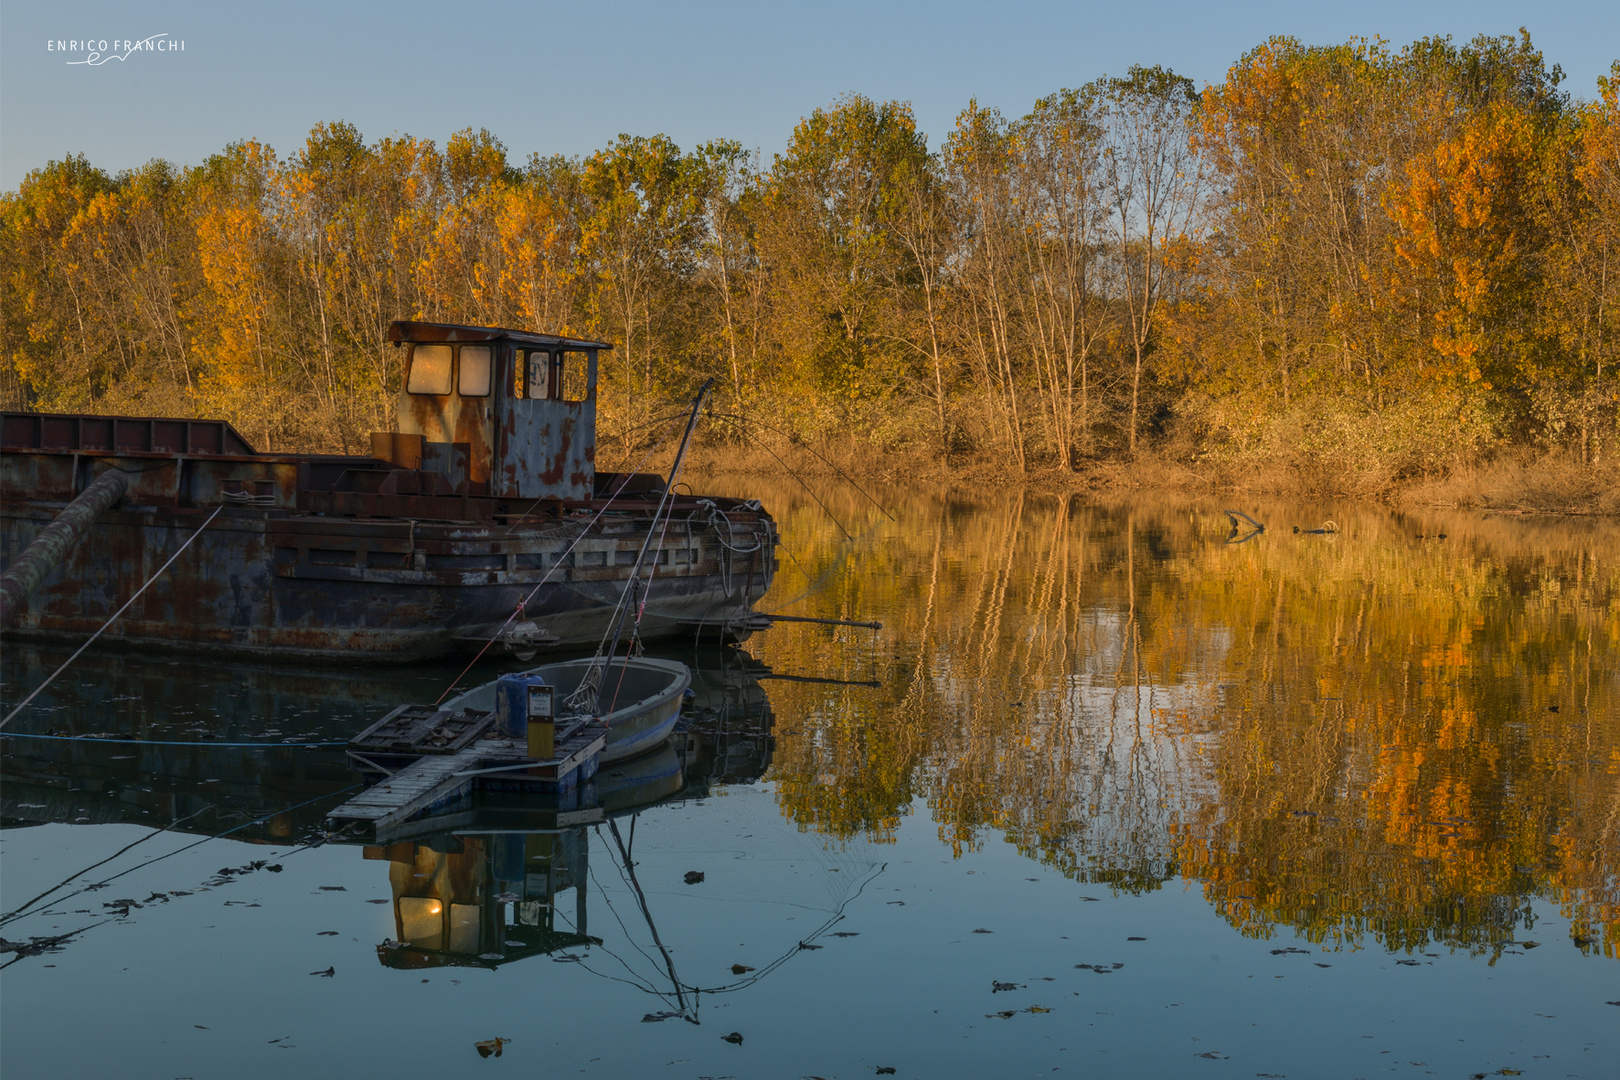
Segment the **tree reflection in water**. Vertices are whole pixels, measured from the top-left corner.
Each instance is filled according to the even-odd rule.
[[[785,815],[829,837],[892,838],[901,816],[924,806],[957,854],[996,834],[1075,879],[1135,893],[1177,878],[1199,883],[1215,910],[1246,934],[1262,938],[1290,926],[1312,941],[1497,951],[1530,926],[1533,897],[1557,902],[1572,920],[1576,946],[1614,956],[1620,943],[1620,531],[1613,523],[1244,502],[1247,513],[1272,527],[1245,545],[1228,545],[1229,521],[1218,504],[1094,503],[1073,496],[889,497],[900,522],[889,525],[858,500],[820,493],[862,539],[853,550],[811,500],[775,493],[789,552],[776,595],[786,601],[819,578],[826,584],[788,612],[884,622],[882,632],[782,624],[749,644],[775,670],[881,681],[880,689],[775,683],[771,694],[781,721],[773,770]],[[1338,520],[1337,534],[1292,535],[1288,524]]]

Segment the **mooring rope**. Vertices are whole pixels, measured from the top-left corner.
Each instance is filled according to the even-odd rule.
[[[59,903],[92,889],[103,887],[117,879],[216,839],[221,839],[284,814],[288,814],[305,806],[348,793],[365,785],[354,784],[339,790],[326,793],[260,816],[228,829],[199,839],[191,843],[146,860],[97,882],[87,883],[84,887],[56,899],[52,903]],[[0,924],[8,923],[30,913],[22,909],[15,909],[0,917]],[[316,845],[305,844],[294,847],[279,857],[285,858]],[[179,822],[175,822],[159,831],[165,832]]]
[[[6,732],[0,735],[0,739],[30,739],[100,743],[111,745],[135,745],[234,748],[327,748],[347,746],[348,741],[300,742],[296,741],[280,742],[257,741],[252,742],[198,741],[174,741],[101,737],[94,735],[66,736],[43,734]]]
[[[173,563],[225,508],[224,502],[214,511],[146,582],[66,661],[8,714],[0,722],[1,729],[14,718],[61,674],[116,620],[138,599],[151,584],[169,568]]]

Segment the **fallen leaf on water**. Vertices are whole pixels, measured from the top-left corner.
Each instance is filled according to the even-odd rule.
[[[896,1067],[876,1067],[876,1075],[892,1075],[896,1073]]]
[[[684,876],[685,883],[689,885],[703,882],[705,878],[704,872],[698,871],[688,871]]]
[[[317,936],[336,936],[340,933],[337,931],[323,931],[317,933]]]
[[[731,972],[736,975],[741,975],[756,969],[754,967],[738,963],[731,965]]]
[[[737,1031],[721,1036],[723,1040],[736,1045],[740,1045],[744,1040],[742,1035]]]
[[[990,930],[982,928],[977,928],[972,931],[972,933],[977,934],[991,934],[994,932]]]
[[[824,947],[820,945],[807,943],[801,941],[798,947],[802,950],[818,950]]]
[[[330,978],[335,976],[335,967],[330,967],[322,971],[317,971],[309,973],[309,975],[314,976],[326,977]]]
[[[846,938],[857,936],[859,936],[859,932],[834,932],[831,936]]]
[[[1016,1010],[1005,1010],[995,1013],[989,1014],[985,1014],[986,1018],[1000,1018],[1005,1019],[1010,1018],[1016,1015]]]
[[[498,1057],[502,1054],[503,1045],[512,1040],[500,1038],[475,1042],[475,1047],[481,1058],[487,1058],[492,1055]]]
[[[347,891],[345,886],[320,886],[319,891]]]
[[[1052,1011],[1050,1008],[1033,1005],[1024,1010],[1024,1011],[1035,1014],[1046,1014]]]
[[[1002,982],[993,980],[993,986],[992,993],[1011,991],[1019,989],[1019,985],[1014,982]]]
[[[1523,949],[1531,949],[1539,947],[1540,943],[1533,941],[1527,941],[1518,943]]]
[[[1230,1057],[1215,1051],[1208,1051],[1202,1053],[1196,1054],[1197,1057],[1215,1060],[1225,1060]]]
[[[1146,937],[1140,936],[1130,936],[1125,940],[1132,941],[1143,941],[1148,940]]]
[[[1332,966],[1329,964],[1319,962],[1315,962],[1315,966],[1322,968],[1329,968]]]

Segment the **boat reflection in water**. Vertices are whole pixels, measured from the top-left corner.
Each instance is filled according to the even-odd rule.
[[[396,937],[378,947],[379,958],[386,966],[408,969],[443,966],[494,967],[528,957],[601,941],[588,935],[587,898],[589,830],[613,814],[629,813],[684,793],[688,755],[699,749],[698,740],[683,732],[657,750],[620,763],[585,786],[584,799],[573,809],[556,808],[557,796],[482,796],[469,808],[410,821],[394,829],[395,842],[365,846],[365,858],[388,861]]]
[[[588,931],[588,862],[592,827],[674,798],[702,798],[714,783],[748,783],[761,777],[771,762],[773,715],[759,679],[769,672],[740,649],[705,650],[692,667],[692,698],[674,737],[652,752],[604,765],[592,780],[562,797],[479,792],[459,806],[392,826],[363,849],[365,858],[388,862],[395,936],[377,947],[382,964],[399,969],[457,966],[497,967],[518,960],[602,941]]]
[[[278,844],[324,830],[325,815],[356,783],[342,748],[353,734],[402,701],[436,694],[460,669],[431,664],[412,671],[290,671],[285,667],[174,660],[109,650],[87,652],[0,735],[0,816],[8,826],[57,822],[138,824],[196,834],[230,833],[237,840]],[[664,763],[649,801],[685,790],[702,792],[710,780],[742,782],[760,775],[770,761],[773,744],[771,708],[758,681],[769,669],[739,648],[662,649],[691,666],[694,697],[686,703],[686,720],[666,748],[680,764]],[[67,650],[20,644],[4,651],[4,697],[14,702],[67,658]],[[603,768],[597,799],[610,812],[628,802],[627,766],[624,761]],[[661,752],[636,765],[638,771],[664,759]]]

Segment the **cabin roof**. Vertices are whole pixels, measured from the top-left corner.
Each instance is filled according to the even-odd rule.
[[[415,342],[433,343],[446,342],[482,342],[508,339],[526,345],[605,350],[613,348],[610,343],[496,327],[481,327],[456,324],[400,320],[392,322],[386,335],[392,343]]]

